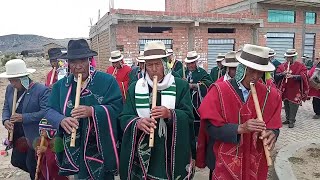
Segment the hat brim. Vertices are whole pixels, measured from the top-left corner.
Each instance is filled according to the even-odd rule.
[[[68,53],[64,56],[60,56],[64,58],[60,58],[62,59],[75,60],[80,59],[87,58],[95,56],[99,55],[98,54],[98,53],[94,51],[91,51],[90,53],[75,55],[69,55]]]
[[[200,59],[200,55],[197,55],[197,58],[190,60],[189,61],[186,57],[184,61],[186,63],[191,63],[196,61]]]
[[[37,70],[35,69],[28,68],[26,73],[12,75],[8,75],[7,72],[2,73],[0,74],[0,78],[14,78],[26,76],[35,72]]]
[[[275,52],[274,54],[267,56],[269,57],[273,57],[277,54]]]
[[[236,59],[242,64],[250,68],[260,71],[267,72],[271,72],[275,70],[275,67],[269,60],[267,65],[263,65],[257,64],[247,60],[241,58],[240,55],[241,57],[241,52],[237,52],[236,55]]]
[[[49,57],[49,60],[55,60],[59,59],[59,57],[63,54],[57,56],[51,57]]]
[[[284,55],[286,57],[290,57],[297,56],[298,55],[297,51],[295,54],[289,54],[289,56],[286,52]]]
[[[222,65],[226,67],[237,67],[239,64],[239,62],[226,63],[225,60],[221,62]]]
[[[145,60],[141,59],[140,58],[139,56],[136,60],[137,60],[137,62],[141,63],[145,63]]]
[[[167,55],[153,55],[140,57],[139,59],[144,60],[148,60],[159,59],[164,58],[170,56],[170,54],[165,54]]]
[[[121,56],[119,58],[115,59],[111,59],[111,57],[109,58],[109,62],[117,62],[123,59],[124,57],[121,53]]]
[[[224,58],[218,58],[217,57],[216,62],[220,62],[224,60]]]

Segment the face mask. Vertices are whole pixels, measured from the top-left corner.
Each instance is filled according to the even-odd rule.
[[[26,75],[25,77],[21,77],[20,79],[22,86],[26,89],[30,88],[29,87],[30,81],[29,83],[29,79]]]

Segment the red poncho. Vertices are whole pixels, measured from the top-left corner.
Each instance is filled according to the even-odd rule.
[[[116,72],[115,75],[114,75],[117,81],[123,97],[123,99],[124,101],[126,96],[125,92],[126,93],[128,89],[128,85],[129,81],[130,80],[129,75],[131,71],[131,68],[129,66],[123,65],[123,67],[122,68],[117,70],[117,74]],[[107,68],[106,73],[110,74],[112,75],[114,71],[114,67],[112,66],[111,66]]]
[[[300,104],[307,99],[308,94],[309,90],[309,80],[307,74],[307,70],[306,66],[299,62],[295,61],[291,66],[290,64],[290,70],[292,75],[300,75],[301,77],[301,81],[297,80],[294,79],[296,78],[289,78],[286,84],[286,80],[285,76],[277,85],[278,87],[282,92],[282,99],[291,101],[291,102],[296,104]],[[277,69],[277,73],[281,73],[287,70],[288,64],[288,62],[281,64]]]
[[[207,95],[204,99],[199,109],[201,121],[198,143],[197,158],[196,165],[201,168],[206,167],[205,158],[208,141],[208,135],[205,128],[208,120],[214,126],[220,127],[227,123],[236,124],[242,124],[250,119],[255,119],[257,117],[252,96],[250,94],[246,103],[243,102],[229,81],[225,81],[223,82],[212,85]],[[216,157],[215,168],[213,172],[212,180],[262,180],[267,178],[268,169],[262,143],[262,141],[258,139],[258,133],[247,133],[241,135],[241,139],[239,145],[216,140],[212,150]],[[266,103],[263,114],[262,114],[267,127],[267,129],[278,129],[282,126],[281,119],[281,98],[280,93],[276,88],[271,88]],[[256,85],[257,95],[262,109],[267,92],[267,87],[263,84],[257,81]]]
[[[307,96],[311,97],[315,97],[320,98],[320,89],[315,89],[314,87],[310,86],[310,88],[309,95]],[[311,68],[308,74],[309,78],[311,78],[315,71],[316,67],[315,65],[313,68],[312,66],[312,70]]]
[[[46,82],[45,81],[45,86],[49,87],[50,85],[51,77],[53,72],[53,68],[52,71],[51,69],[47,75]],[[53,80],[52,84],[55,84],[53,83],[57,82],[58,78],[58,75],[56,71],[54,75],[56,76],[53,78]]]

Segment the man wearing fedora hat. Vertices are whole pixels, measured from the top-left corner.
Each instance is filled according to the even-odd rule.
[[[282,99],[284,102],[285,111],[286,115],[286,121],[283,122],[283,124],[288,124],[288,128],[293,128],[296,120],[296,116],[299,106],[304,101],[307,99],[309,88],[309,82],[307,74],[307,69],[305,65],[297,61],[296,60],[298,54],[295,49],[288,49],[284,55],[286,59],[286,62],[280,65],[277,70],[275,78],[277,83],[278,88],[282,91]]]
[[[70,75],[60,80],[54,84],[49,98],[46,118],[53,127],[59,130],[56,137],[63,140],[56,146],[63,146],[61,150],[56,152],[57,162],[59,169],[59,175],[64,176],[74,175],[79,179],[114,179],[114,175],[119,167],[119,162],[117,150],[117,119],[122,109],[122,99],[119,87],[115,79],[111,76],[103,72],[96,71],[90,67],[90,58],[98,54],[90,49],[85,39],[78,40],[70,40],[68,44],[68,51],[65,57],[68,61],[68,65],[70,70]],[[75,108],[75,104],[78,74],[82,74],[81,84],[80,105]],[[71,137],[71,132],[76,129],[75,147],[70,147]]]
[[[282,63],[275,58],[276,53],[273,49],[270,49],[269,54],[269,59],[271,62],[275,67],[275,69],[279,68],[277,67]]]
[[[143,77],[144,76],[145,68],[145,60],[141,59],[140,59],[143,55],[143,51],[140,51],[139,58],[138,56],[136,60],[138,63],[138,67],[137,67],[134,69],[132,69],[129,75],[129,80],[130,78],[129,85],[129,86],[134,82]]]
[[[11,159],[11,164],[29,173],[31,179],[35,179],[36,162],[34,142],[39,136],[38,129],[38,125],[40,121],[44,116],[46,112],[46,106],[49,93],[48,88],[41,84],[33,81],[28,77],[30,74],[35,72],[37,70],[27,68],[25,62],[20,59],[14,59],[6,62],[6,72],[0,74],[0,78],[4,78],[8,79],[10,83],[7,87],[5,94],[5,99],[2,114],[2,120],[3,124],[7,130],[13,130],[13,142],[10,143],[13,148]],[[12,109],[13,105],[15,87],[17,90],[17,96],[16,109]],[[12,115],[12,111],[15,111],[14,115]]]
[[[122,128],[124,132],[123,136],[121,154],[120,178],[123,180],[132,179],[192,179],[193,171],[193,160],[195,157],[195,142],[193,126],[193,119],[191,100],[188,84],[184,81],[171,75],[171,70],[167,64],[167,55],[164,43],[160,41],[151,41],[146,43],[143,58],[146,62],[146,76],[133,83],[128,90],[128,96],[124,107],[119,119]],[[158,87],[156,107],[151,108],[152,91],[154,86]],[[154,145],[151,149],[149,146],[149,135],[152,128],[154,131]],[[155,86],[152,80],[155,75],[158,77],[158,82]]]
[[[52,86],[56,81],[57,83],[58,77],[58,71],[59,65],[57,60],[62,54],[62,52],[60,48],[52,48],[48,50],[48,54],[51,66],[52,66],[52,71],[51,69],[47,75],[47,76],[46,80],[45,85],[49,87],[49,86],[52,87]],[[54,68],[56,69],[53,79],[52,84],[50,84],[50,83],[53,73]]]
[[[234,78],[236,71],[236,67],[237,67],[239,63],[236,59],[236,51],[231,51],[226,54],[224,59],[221,63],[225,68],[226,66],[226,74],[218,79],[216,82],[222,82],[227,80],[231,80],[229,79]]]
[[[111,74],[117,81],[123,97],[123,100],[127,99],[126,98],[126,92],[128,89],[129,80],[129,75],[131,71],[131,69],[129,66],[125,65],[124,64],[123,59],[124,57],[119,50],[117,50],[111,52],[111,56],[109,59],[109,60],[112,64],[112,66],[108,67],[106,71],[106,73]]]
[[[225,54],[219,53],[216,60],[217,66],[213,67],[210,72],[210,76],[214,83],[215,81],[216,83],[216,79],[217,80],[221,77],[225,75],[225,69],[222,64],[221,62],[224,60],[225,56]]]
[[[237,68],[235,78],[222,82],[213,84],[199,109],[201,120],[201,125],[198,142],[197,157],[196,165],[201,168],[207,166],[212,169],[211,180],[224,179],[263,180],[267,180],[268,168],[266,158],[264,154],[263,144],[261,139],[266,139],[266,144],[271,151],[274,147],[281,125],[281,96],[277,89],[272,87],[268,88],[260,80],[264,73],[273,71],[275,68],[269,60],[268,56],[269,48],[254,45],[246,44],[241,52],[237,52],[236,58],[240,63]],[[256,88],[258,99],[260,102],[263,120],[258,120],[252,96],[250,92],[250,83],[254,83]],[[264,130],[265,134],[259,134]]]
[[[197,109],[198,109],[201,103],[203,98],[207,93],[207,91],[209,87],[212,83],[212,79],[211,78],[203,68],[199,67],[198,66],[198,60],[200,59],[200,55],[198,55],[196,51],[191,51],[187,53],[187,58],[183,61],[186,63],[187,69],[185,70],[186,80],[189,84],[191,97],[192,99],[193,107],[193,111],[195,119],[195,135],[198,136],[199,129],[200,125],[199,119],[200,120],[199,114]],[[178,71],[178,73],[182,78],[183,75],[183,70]]]
[[[176,61],[176,57],[172,49],[167,49],[167,53],[171,55],[168,58],[168,64],[171,69],[174,72],[178,72],[181,68],[182,70],[183,63],[177,60]]]

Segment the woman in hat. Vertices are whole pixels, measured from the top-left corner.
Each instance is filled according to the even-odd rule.
[[[126,98],[126,93],[128,89],[129,79],[129,75],[131,71],[131,69],[129,66],[125,65],[124,64],[123,59],[124,57],[118,49],[117,51],[113,51],[111,52],[111,56],[109,59],[109,60],[112,64],[112,66],[108,67],[106,71],[106,73],[111,74],[117,81],[123,97],[123,100],[127,99]]]
[[[216,60],[217,66],[213,67],[210,72],[210,76],[213,81],[214,82],[223,76],[224,76],[226,71],[221,62],[222,62],[225,57],[225,54],[219,53]]]
[[[29,78],[30,74],[35,72],[37,70],[27,68],[25,62],[20,59],[14,59],[6,62],[6,72],[0,74],[0,78],[4,78],[8,79],[10,83],[7,87],[5,94],[5,99],[2,114],[2,122],[6,129],[10,131],[13,130],[13,142],[9,142],[13,149],[11,159],[11,164],[29,173],[31,179],[35,179],[36,162],[34,142],[39,136],[37,131],[39,122],[44,116],[46,112],[46,106],[49,93],[48,88],[41,84],[33,81]],[[12,109],[15,89],[17,89],[17,96],[16,109]]]
[[[48,103],[48,111],[45,117],[55,129],[59,129],[56,137],[62,139],[61,144],[63,151],[56,152],[57,161],[59,169],[59,175],[64,176],[74,175],[79,179],[114,179],[114,174],[119,166],[119,161],[117,151],[117,119],[122,109],[122,99],[119,88],[115,79],[111,76],[105,73],[90,69],[90,58],[98,54],[90,49],[85,39],[78,40],[70,40],[68,44],[68,51],[65,58],[68,59],[68,63],[70,71],[70,75],[60,80],[54,84]],[[76,108],[74,107],[78,77],[80,73],[82,74],[81,85],[80,105]],[[76,129],[75,147],[70,147],[71,135],[72,129]]]
[[[200,59],[200,55],[198,55],[196,51],[192,51],[187,53],[187,58],[183,61],[186,63],[187,69],[185,70],[186,80],[189,84],[190,92],[192,100],[193,106],[193,112],[195,119],[195,135],[198,136],[199,129],[200,125],[199,121],[200,119],[198,111],[198,107],[199,108],[203,98],[204,97],[206,96],[209,86],[213,83],[211,78],[204,69],[198,66],[198,60]],[[182,78],[183,76],[183,70],[178,71],[178,73]]]
[[[160,41],[151,41],[146,43],[144,51],[144,57],[142,57],[146,62],[146,76],[131,85],[128,91],[128,96],[124,107],[119,119],[122,128],[124,132],[122,142],[120,170],[120,176],[121,180],[134,179],[192,179],[193,171],[193,160],[195,157],[195,142],[193,126],[193,119],[191,100],[188,84],[184,81],[171,75],[171,71],[167,64],[167,56],[164,43]],[[156,107],[151,108],[152,91],[154,86],[158,87]],[[154,129],[154,145],[151,149],[149,146],[149,135],[152,129]],[[152,80],[155,75],[158,77],[158,83],[154,85]]]
[[[52,67],[52,68],[47,75],[46,81],[45,84],[48,87],[52,88],[52,86],[56,81],[57,83],[58,77],[58,71],[59,65],[57,60],[62,54],[61,49],[59,48],[52,48],[48,50],[48,52],[50,63]],[[50,84],[52,77],[52,75],[54,75],[52,83]],[[55,72],[53,73],[54,68],[55,68]]]
[[[304,102],[307,98],[309,90],[309,81],[307,73],[307,69],[305,65],[297,61],[296,60],[298,54],[295,49],[288,49],[284,55],[286,59],[286,62],[280,65],[277,70],[275,78],[277,83],[278,88],[282,91],[282,99],[284,102],[285,111],[286,115],[286,121],[283,122],[283,124],[288,124],[288,128],[293,128],[296,120],[296,115],[299,107],[302,103],[303,100]]]
[[[236,67],[237,67],[239,63],[236,59],[236,53],[235,51],[231,51],[226,54],[224,59],[221,63],[225,68],[226,66],[226,74],[218,79],[216,82],[222,82],[234,78],[236,71]]]
[[[262,139],[266,139],[266,144],[269,150],[273,150],[281,125],[281,96],[277,89],[272,88],[268,92],[265,85],[259,81],[263,74],[274,70],[275,68],[268,59],[269,48],[246,44],[241,52],[236,53],[236,58],[240,63],[237,68],[235,77],[233,79],[212,85],[207,95],[204,99],[199,109],[201,120],[201,125],[198,142],[197,159],[196,165],[200,168],[207,166],[212,169],[211,180],[221,179],[228,180],[238,179],[249,180],[267,180],[268,168],[263,146]],[[252,96],[250,93],[250,83],[255,83],[257,94],[262,110],[263,121],[258,120]],[[265,130],[265,134],[261,135],[262,130]]]

